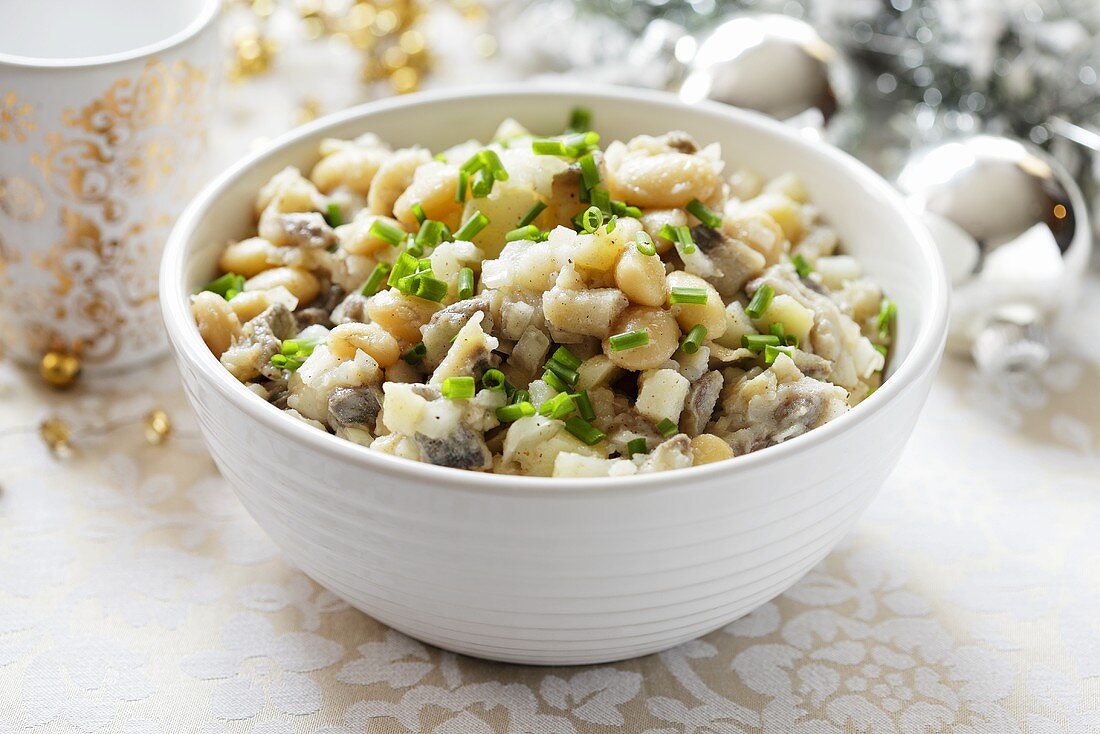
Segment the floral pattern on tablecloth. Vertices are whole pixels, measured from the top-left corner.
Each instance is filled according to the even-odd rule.
[[[326,734],[579,734],[620,731],[648,734],[925,734],[1086,734],[1100,731],[1100,422],[1100,319],[1093,319],[1074,354],[1060,356],[1040,384],[1025,392],[981,378],[962,362],[947,360],[902,463],[850,538],[790,591],[718,632],[658,655],[616,664],[574,668],[530,668],[487,663],[441,651],[394,632],[350,607],[290,566],[244,512],[205,454],[169,364],[137,376],[84,384],[67,397],[46,393],[29,375],[0,364],[0,431],[34,424],[53,409],[81,423],[125,422],[158,405],[177,418],[179,433],[164,447],[148,447],[137,423],[100,436],[65,460],[53,459],[32,432],[4,437],[0,481],[0,734],[23,730],[40,732]],[[1083,312],[1100,315],[1100,283],[1093,282]]]

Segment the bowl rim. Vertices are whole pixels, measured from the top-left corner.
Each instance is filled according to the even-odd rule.
[[[792,454],[833,439],[881,411],[902,392],[938,366],[947,334],[949,288],[946,272],[930,234],[894,188],[864,164],[835,147],[803,136],[796,130],[758,113],[711,102],[693,104],[689,108],[753,129],[780,136],[792,145],[812,148],[850,176],[878,200],[888,205],[912,234],[932,286],[923,306],[922,324],[911,349],[888,380],[870,396],[840,417],[790,440],[728,460],[666,472],[616,477],[580,478],[533,477],[480,472],[437,466],[378,452],[307,425],[262,400],[233,377],[209,352],[192,320],[182,277],[191,234],[210,204],[239,177],[259,163],[278,156],[293,144],[355,119],[368,119],[379,112],[480,98],[519,97],[562,97],[564,105],[584,104],[584,99],[623,99],[670,107],[687,106],[673,94],[658,91],[588,83],[533,85],[508,84],[447,89],[376,100],[326,116],[281,135],[264,148],[244,156],[207,184],[180,215],[167,240],[160,270],[160,297],[162,314],[175,357],[191,366],[197,375],[236,408],[290,440],[325,455],[397,478],[449,490],[462,489],[479,493],[512,493],[555,494],[579,492],[605,494],[672,489],[734,471],[748,470],[779,463]]]

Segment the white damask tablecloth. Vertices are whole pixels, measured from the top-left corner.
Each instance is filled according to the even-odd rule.
[[[539,669],[484,663],[423,646],[351,609],[288,564],[243,511],[201,447],[170,364],[112,381],[89,381],[67,396],[49,393],[30,375],[0,364],[0,431],[33,424],[54,410],[78,422],[124,421],[156,406],[174,415],[182,433],[164,447],[150,447],[137,423],[104,435],[67,460],[54,459],[34,433],[5,436],[0,447],[0,731],[166,732],[524,734],[628,732],[706,734],[863,732],[1100,733],[1100,463],[1097,458],[1100,397],[1100,279],[1089,284],[1073,352],[1059,357],[1039,384],[1008,386],[982,380],[964,363],[947,360],[901,464],[850,538],[788,593],[720,631],[662,654],[623,663],[583,668]]]
[[[897,471],[850,537],[791,591],[723,630],[659,655],[612,665],[558,669],[525,668],[477,661],[423,646],[351,609],[288,564],[242,509],[204,451],[170,364],[111,380],[85,381],[71,394],[50,393],[34,377],[0,361],[0,734],[35,732],[330,734],[573,734],[822,734],[831,733],[1088,734],[1100,732],[1100,280],[1092,276],[1068,352],[1035,384],[989,383],[961,362],[948,359]],[[317,68],[332,76],[328,49],[287,40],[280,64],[285,72],[228,90],[212,157],[227,163],[255,138],[282,132],[302,98],[316,94],[327,111],[353,102],[355,59],[346,84],[315,85]],[[169,410],[180,432],[166,446],[150,447],[137,423],[100,436],[65,461],[53,457],[32,430],[49,413],[89,425],[129,421],[155,406]],[[507,78],[531,70],[511,58],[495,66],[440,63],[441,84]],[[462,29],[444,18],[448,38]]]

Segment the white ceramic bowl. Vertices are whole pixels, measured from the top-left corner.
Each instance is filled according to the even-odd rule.
[[[918,417],[940,358],[946,331],[947,284],[933,243],[887,184],[857,161],[762,117],[719,105],[686,106],[666,94],[624,89],[533,87],[529,85],[391,99],[352,109],[300,128],[234,166],[210,185],[183,214],[168,244],[161,274],[161,300],[171,344],[211,454],[247,509],[293,562],[322,584],[378,620],[425,642],[479,657],[534,664],[574,664],[610,661],[659,651],[727,624],[784,591],[827,554],[853,523],[891,471]],[[591,108],[604,141],[683,128],[705,144],[717,140],[729,165],[746,165],[772,175],[795,170],[850,251],[899,304],[897,343],[889,380],[863,404],[829,424],[783,444],[725,462],[669,473],[599,480],[512,477],[459,471],[379,454],[297,422],[244,388],[208,352],[190,318],[187,297],[215,274],[216,256],[228,240],[249,234],[253,198],[264,181],[289,163],[308,170],[323,136],[352,137],[370,130],[397,147],[420,143],[436,150],[475,137],[485,141],[501,119],[512,115],[538,133],[558,132],[575,104]]]

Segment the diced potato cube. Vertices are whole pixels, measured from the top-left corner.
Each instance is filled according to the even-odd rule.
[[[577,236],[572,257],[574,263],[578,266],[592,270],[606,272],[614,267],[625,246],[620,239],[605,234],[601,231],[593,234],[582,234]]]
[[[768,193],[779,193],[796,202],[805,204],[808,200],[808,195],[801,179],[796,173],[785,173],[769,181],[764,187],[764,191]]]
[[[858,279],[862,274],[862,270],[857,260],[853,257],[846,255],[819,257],[814,267],[821,277],[823,284],[830,289],[840,289],[846,281]]]
[[[743,215],[759,213],[765,213],[771,216],[781,227],[787,239],[793,243],[797,243],[801,236],[803,228],[801,213],[801,205],[784,195],[772,192],[763,194],[743,203],[737,210],[738,214]]]
[[[671,368],[645,371],[640,378],[640,387],[636,405],[637,411],[655,423],[667,418],[674,423],[678,423],[690,386],[689,380]]]
[[[619,460],[588,456],[571,452],[560,452],[555,459],[552,477],[603,477],[608,476],[612,468]]]
[[[605,288],[575,291],[556,287],[543,294],[543,309],[546,320],[555,328],[562,331],[604,338],[609,335],[612,323],[628,305],[628,300],[622,292],[614,288]]]
[[[578,369],[579,378],[575,387],[579,391],[607,385],[619,375],[620,368],[610,361],[608,357],[602,354],[598,354],[584,361]]]
[[[718,338],[713,340],[716,344],[732,349],[738,349],[741,345],[743,335],[758,333],[740,302],[734,300],[726,308],[727,327],[724,333]]]
[[[463,223],[479,211],[489,218],[489,224],[473,238],[473,242],[482,250],[485,258],[496,258],[505,244],[505,236],[539,199],[536,193],[528,187],[514,184],[511,180],[496,183],[489,197],[469,199],[462,217]]]
[[[773,323],[782,323],[786,333],[796,335],[800,344],[808,344],[810,331],[814,323],[814,312],[802,305],[789,295],[781,294],[774,297],[760,318],[753,321],[761,333],[766,333]]]

